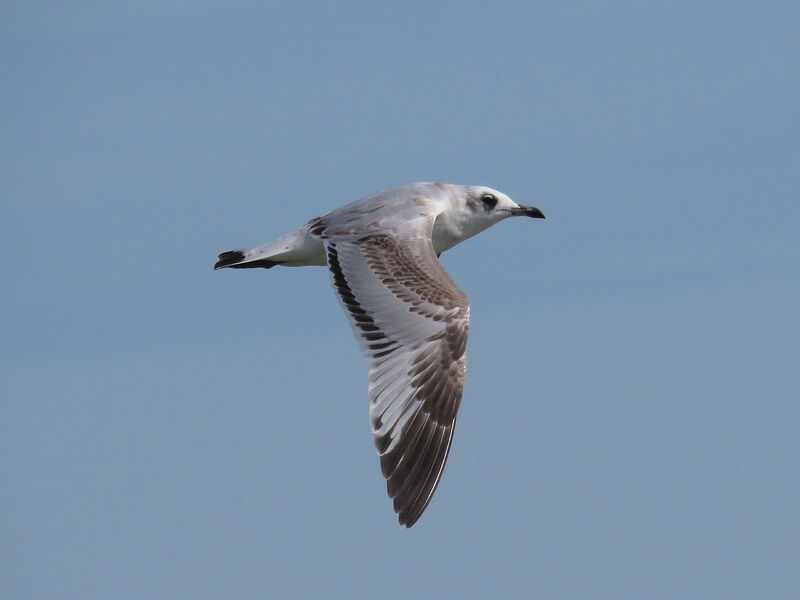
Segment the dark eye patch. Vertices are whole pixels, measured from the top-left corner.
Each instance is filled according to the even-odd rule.
[[[481,196],[481,200],[484,206],[489,210],[493,209],[497,205],[498,201],[494,195],[488,193]]]

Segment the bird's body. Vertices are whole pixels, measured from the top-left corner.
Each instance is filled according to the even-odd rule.
[[[545,217],[537,208],[517,205],[502,193],[482,186],[463,186],[435,183],[414,183],[378,192],[311,220],[305,226],[266,245],[220,253],[215,268],[327,265],[335,289],[370,366],[369,377],[370,413],[372,428],[388,490],[401,524],[413,525],[429,503],[444,468],[462,394],[466,363],[465,348],[469,323],[469,301],[442,267],[437,255],[509,216]]]

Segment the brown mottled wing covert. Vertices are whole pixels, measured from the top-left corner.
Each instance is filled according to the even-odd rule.
[[[421,224],[423,229],[407,239],[384,233],[335,237],[325,241],[328,264],[333,284],[369,364],[370,415],[373,432],[388,490],[401,524],[411,528],[428,505],[439,481],[448,455],[463,388],[466,363],[465,348],[469,324],[469,308],[467,298],[448,275],[436,256],[430,238],[432,218]]]

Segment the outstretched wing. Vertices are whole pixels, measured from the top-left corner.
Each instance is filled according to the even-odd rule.
[[[369,364],[370,417],[373,433],[388,491],[401,524],[411,528],[428,505],[439,481],[448,455],[463,390],[466,363],[465,348],[469,324],[469,307],[467,298],[451,279],[439,261],[430,240],[434,217],[426,217],[407,224],[400,235],[383,231],[364,235],[335,236],[325,240],[326,254],[333,284]]]

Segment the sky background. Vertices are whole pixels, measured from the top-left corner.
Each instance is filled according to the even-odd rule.
[[[795,599],[800,596],[800,14],[797,2],[692,2],[541,2],[4,2],[0,24],[0,483],[0,597],[5,599],[392,598]],[[472,301],[467,383],[450,459],[432,504],[411,531],[397,525],[380,473],[367,418],[366,366],[323,268],[212,272],[217,252],[269,241],[330,209],[386,187],[417,180],[489,185],[545,212],[547,221],[508,220],[443,255],[443,263]]]

